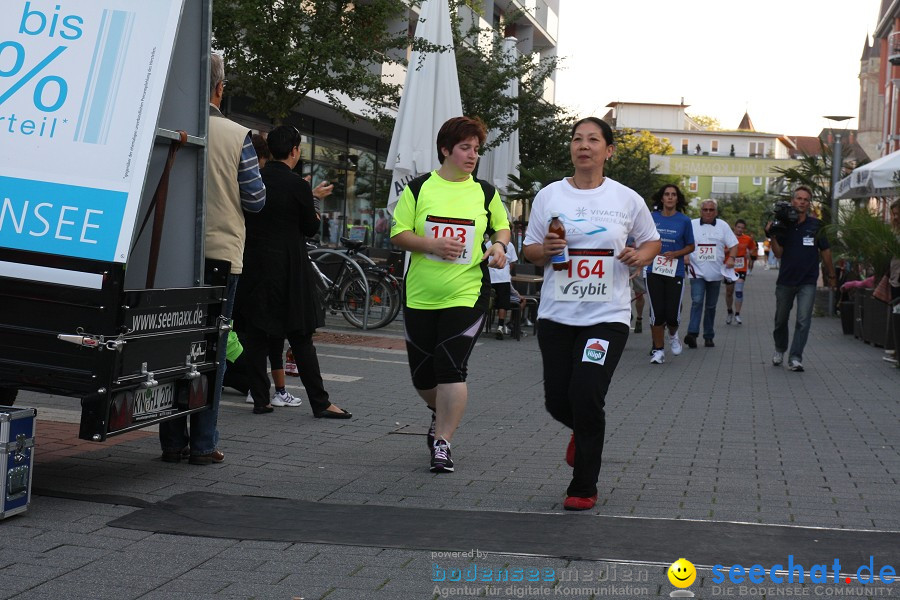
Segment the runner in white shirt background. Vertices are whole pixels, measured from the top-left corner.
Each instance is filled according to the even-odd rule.
[[[714,346],[714,324],[717,304],[724,275],[723,263],[725,270],[733,270],[738,241],[731,228],[724,220],[717,218],[717,201],[710,199],[701,202],[701,217],[692,221],[695,247],[689,258],[688,273],[691,278],[691,298],[692,302],[688,332],[684,339],[685,344],[691,348],[696,348],[702,317],[704,345],[709,348]]]
[[[494,291],[494,303],[498,312],[498,325],[495,335],[498,340],[502,340],[504,336],[512,334],[509,326],[505,325],[506,312],[512,308],[512,298],[511,265],[519,259],[514,246],[511,242],[506,245],[506,263],[502,269],[489,269],[491,285]],[[520,312],[520,318],[525,318],[524,312]],[[516,302],[520,302],[518,294]]]

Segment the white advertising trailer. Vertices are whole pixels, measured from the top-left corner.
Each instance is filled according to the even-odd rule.
[[[224,323],[220,317],[227,263],[205,264],[203,246],[211,0],[4,0],[0,31],[0,388],[42,391],[81,399],[80,437],[93,441],[207,408],[211,404],[217,364],[224,359]]]

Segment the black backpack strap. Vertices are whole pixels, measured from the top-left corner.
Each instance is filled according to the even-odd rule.
[[[424,183],[431,175],[431,173],[427,173],[411,180],[407,185],[413,195],[415,201],[417,202],[418,196],[422,187]]]
[[[487,223],[486,234],[489,236],[493,236],[495,230],[491,228],[491,216],[490,205],[497,190],[490,184],[484,180],[476,179],[481,186],[484,193],[484,208],[487,215]]]

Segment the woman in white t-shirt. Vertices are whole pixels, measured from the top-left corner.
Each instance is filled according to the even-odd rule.
[[[567,510],[587,510],[595,505],[605,432],[605,397],[613,374],[627,340],[631,313],[629,268],[647,266],[660,250],[660,238],[646,204],[636,192],[604,176],[604,165],[614,152],[613,132],[607,122],[589,116],[573,126],[570,148],[575,174],[542,189],[535,198],[524,244],[524,256],[535,265],[546,265],[538,315],[538,336],[543,362],[546,407],[551,416],[574,431],[565,456],[567,463],[573,467],[573,478],[567,490],[564,506]],[[565,270],[556,271],[549,267],[550,258],[563,252],[567,247],[571,265]],[[552,213],[557,213],[566,229],[566,240],[547,232]],[[635,248],[625,247],[628,236],[635,237]]]

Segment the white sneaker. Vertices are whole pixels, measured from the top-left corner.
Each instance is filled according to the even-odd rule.
[[[792,371],[801,372],[805,371],[802,364],[801,361],[795,358],[789,359],[789,369]]]
[[[729,325],[732,323],[733,315],[731,312],[728,312],[726,318],[726,324],[730,324]]]
[[[672,354],[676,356],[682,354],[683,347],[680,341],[677,332],[676,334],[669,336],[670,343]]]
[[[734,321],[737,325],[741,325],[742,324],[742,320],[740,316],[741,315],[735,315]]]
[[[276,391],[271,400],[271,405],[277,407],[294,407],[302,405],[302,400],[294,397],[286,390],[283,394]]]
[[[652,355],[650,362],[652,364],[663,364],[665,361],[665,350],[653,350]]]
[[[782,365],[783,361],[783,352],[775,352],[772,359],[772,364],[776,366]]]
[[[245,403],[252,404],[254,404],[254,401],[252,397],[251,393],[248,392],[247,396],[245,400]]]

